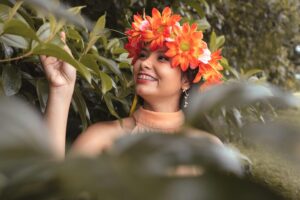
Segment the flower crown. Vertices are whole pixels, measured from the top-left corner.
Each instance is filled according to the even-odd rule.
[[[197,24],[190,25],[186,22],[181,26],[179,22],[181,19],[181,15],[172,14],[171,8],[167,7],[161,13],[155,8],[152,9],[152,17],[143,15],[143,17],[138,14],[134,16],[131,29],[127,30],[126,33],[128,36],[128,42],[125,46],[129,53],[129,57],[133,58],[132,63],[134,64],[138,58],[143,45],[148,44],[151,51],[155,51],[157,49],[165,46],[167,49],[165,55],[171,59],[171,67],[180,67],[182,71],[186,71],[188,68],[195,69],[199,69],[192,83],[197,83],[202,79],[206,80],[201,86],[202,89],[211,85],[220,83],[223,76],[219,71],[223,69],[219,62],[222,58],[220,49],[212,53],[208,48],[206,42],[201,39],[203,39],[203,35],[202,31],[197,31]]]

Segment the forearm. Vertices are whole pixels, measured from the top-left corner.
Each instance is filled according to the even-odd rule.
[[[49,94],[46,110],[44,115],[50,134],[50,141],[56,155],[59,159],[63,159],[65,155],[66,132],[68,114],[73,92],[73,88],[72,87],[67,89],[65,88],[55,89],[51,88]]]

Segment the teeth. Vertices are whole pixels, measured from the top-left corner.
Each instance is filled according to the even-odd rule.
[[[141,74],[139,74],[137,78],[139,79],[150,80],[154,81],[156,80],[152,77],[147,75]]]

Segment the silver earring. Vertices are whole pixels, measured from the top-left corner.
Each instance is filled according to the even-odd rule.
[[[187,108],[188,104],[188,101],[187,101],[189,94],[187,91],[187,89],[183,89],[184,97],[184,108]]]

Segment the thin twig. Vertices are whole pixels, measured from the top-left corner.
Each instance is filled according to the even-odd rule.
[[[12,58],[4,59],[1,60],[0,58],[0,63],[13,61],[22,59],[31,55],[32,53],[32,51],[27,52],[26,54],[16,57]]]

